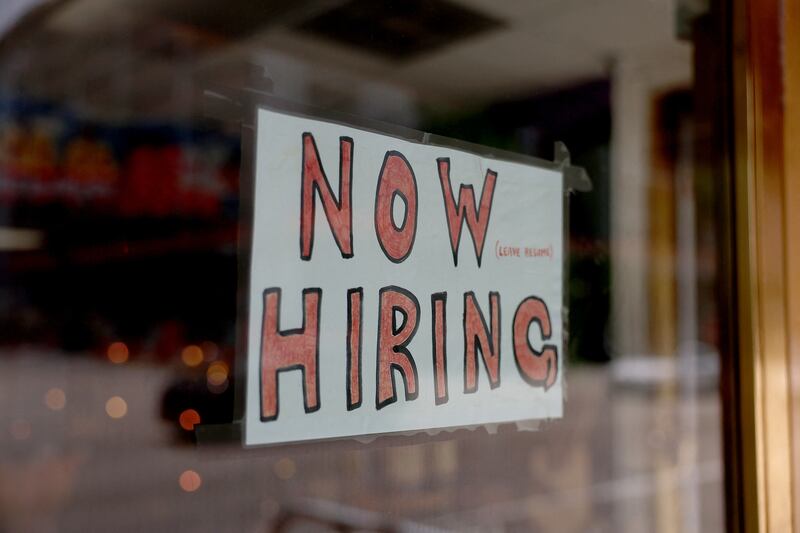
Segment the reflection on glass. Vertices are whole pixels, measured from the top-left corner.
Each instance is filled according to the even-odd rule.
[[[0,10],[6,38],[0,46],[0,331],[0,531],[57,531],[397,530],[401,529],[530,531],[717,531],[723,529],[716,287],[714,191],[696,154],[709,152],[710,128],[698,111],[709,91],[693,81],[693,53],[702,59],[704,50],[674,37],[672,2],[494,2],[471,0],[396,3],[358,1],[274,3],[74,0],[31,12],[22,22]],[[564,419],[532,427],[511,425],[386,439],[242,450],[235,438],[237,251],[242,137],[235,111],[214,109],[211,93],[240,98],[244,88],[307,104],[550,159],[555,140],[567,143],[574,163],[588,169],[595,191],[572,197],[570,215],[569,338]],[[678,26],[691,28],[697,14],[683,8]],[[203,427],[220,428],[224,436],[203,441]]]

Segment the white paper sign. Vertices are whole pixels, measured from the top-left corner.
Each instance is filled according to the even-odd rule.
[[[561,171],[485,158],[456,149],[416,143],[343,125],[260,109],[257,118],[254,214],[249,299],[245,445],[253,445],[562,417],[563,181]]]

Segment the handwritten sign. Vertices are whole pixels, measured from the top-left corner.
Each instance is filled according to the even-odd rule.
[[[453,148],[416,143],[343,125],[260,109],[257,118],[254,208],[250,275],[245,436],[245,445],[253,445],[413,431],[560,417],[562,413],[563,193],[562,171],[483,157]]]

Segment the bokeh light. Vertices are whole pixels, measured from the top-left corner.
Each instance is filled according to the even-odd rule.
[[[107,400],[105,407],[106,412],[109,417],[116,419],[123,418],[127,413],[127,403],[122,397],[118,396],[113,396]]]
[[[187,431],[192,431],[195,425],[199,424],[201,422],[201,418],[199,414],[196,410],[192,409],[186,409],[180,414],[179,419],[179,423],[182,428]]]
[[[128,360],[129,356],[129,350],[126,344],[122,342],[113,342],[108,346],[107,351],[107,357],[112,363],[116,364],[120,364],[124,363]]]
[[[286,458],[282,458],[275,463],[273,469],[275,474],[279,479],[284,480],[289,480],[294,476],[296,471],[296,467],[295,463],[292,459]]]
[[[193,492],[199,489],[202,483],[202,478],[196,471],[192,470],[185,470],[179,477],[179,484],[182,490],[186,492]]]
[[[195,367],[199,365],[203,362],[204,358],[203,351],[199,346],[195,345],[190,345],[185,347],[182,351],[181,356],[183,363],[187,366],[191,367]]]
[[[224,384],[227,381],[229,372],[228,366],[222,361],[214,361],[209,367],[207,371],[207,380],[209,385],[220,386]]]
[[[46,393],[44,397],[44,401],[46,406],[50,409],[55,411],[59,411],[65,408],[66,400],[66,396],[63,390],[59,388],[50,388]]]

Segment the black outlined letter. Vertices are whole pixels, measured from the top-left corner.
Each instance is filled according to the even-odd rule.
[[[497,292],[489,292],[491,328],[488,327],[482,312],[477,303],[474,293],[470,291],[464,294],[464,393],[473,393],[477,391],[478,385],[477,366],[477,353],[480,351],[489,379],[491,389],[494,389],[500,385],[500,330],[501,325],[500,296]]]
[[[387,257],[394,263],[402,263],[412,251],[416,234],[418,209],[417,182],[412,168],[404,155],[396,151],[387,151],[379,175],[376,193],[374,219],[376,234],[381,248]],[[405,214],[401,227],[396,225],[393,215],[393,205],[398,198],[403,201]]]
[[[487,170],[481,195],[479,211],[476,207],[474,191],[472,185],[460,185],[458,203],[454,200],[450,179],[450,158],[437,158],[437,164],[443,196],[452,252],[455,266],[458,266],[458,255],[461,233],[465,219],[472,238],[478,266],[481,267],[482,255],[490,217],[496,181],[497,173],[489,169]]]
[[[407,401],[416,399],[418,395],[418,374],[414,359],[407,347],[414,336],[419,324],[420,306],[416,297],[405,289],[395,286],[388,286],[380,289],[378,329],[376,376],[376,408],[380,409],[397,401],[397,393],[395,381],[394,370],[398,370],[401,374],[405,385],[405,397]],[[404,319],[402,325],[396,324],[396,312],[402,313]]]
[[[262,325],[262,339],[260,363],[261,421],[276,420],[279,412],[279,404],[278,373],[299,369],[303,375],[304,408],[306,413],[317,411],[320,407],[318,370],[319,352],[319,320],[322,292],[319,288],[303,289],[303,324],[301,328],[280,331],[280,308],[281,288],[269,288],[264,291],[263,296],[264,311]]]
[[[431,294],[432,320],[432,343],[433,363],[435,390],[435,401],[436,405],[447,403],[449,398],[448,393],[447,359],[446,350],[447,333],[446,324],[446,311],[447,293],[445,292]]]
[[[363,287],[348,290],[347,295],[347,380],[346,384],[347,396],[347,411],[353,410],[361,406],[362,402],[362,343],[363,335],[362,326],[363,304]]]
[[[549,340],[551,336],[551,326],[548,308],[543,300],[534,296],[530,296],[522,301],[516,309],[513,324],[513,341],[515,362],[520,374],[527,383],[534,386],[542,386],[546,391],[556,382],[558,371],[558,350],[556,346],[545,344],[541,352],[537,352],[530,344],[528,334],[530,325],[535,322],[539,324],[543,341]]]
[[[302,161],[300,235],[300,255],[302,260],[310,261],[314,240],[315,212],[315,192],[319,194],[329,226],[343,258],[353,257],[352,212],[352,173],[353,139],[348,137],[340,137],[339,190],[339,198],[337,202],[321,164],[319,154],[313,135],[306,131],[302,136]]]

